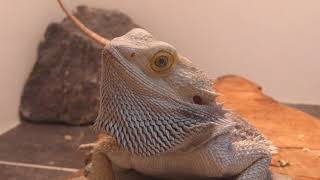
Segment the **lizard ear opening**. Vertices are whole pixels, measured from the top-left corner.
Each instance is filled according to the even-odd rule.
[[[76,27],[86,35],[101,45],[105,47],[105,46],[109,46],[109,40],[99,35],[88,28],[79,20],[74,16],[68,12],[68,11],[64,6],[61,0],[57,0],[61,8],[65,13],[70,20],[74,23]]]
[[[200,96],[196,95],[194,96],[193,97],[193,101],[195,104],[202,105],[204,104],[202,98]]]

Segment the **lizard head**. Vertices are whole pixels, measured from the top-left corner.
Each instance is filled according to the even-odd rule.
[[[191,63],[191,61],[179,54],[173,46],[167,43],[157,40],[149,33],[145,30],[141,29],[134,29],[124,35],[111,40],[109,46],[105,47],[102,54],[101,98],[99,114],[95,123],[95,127],[113,136],[123,147],[131,152],[142,155],[153,155],[172,150],[185,143],[187,138],[194,137],[207,129],[220,127],[218,125],[225,124],[224,111],[215,101],[216,94],[212,90],[212,81],[204,72]]]
[[[110,45],[104,50],[103,60],[108,62],[104,66],[108,66],[114,63],[126,64],[126,66],[120,67],[117,73],[120,77],[129,78],[135,78],[135,81],[138,82],[144,80],[149,82],[144,86],[152,85],[160,88],[158,94],[173,94],[177,98],[188,103],[193,103],[201,105],[215,105],[215,100],[216,95],[212,90],[212,80],[208,78],[207,74],[194,65],[192,62],[185,57],[179,54],[173,46],[165,42],[156,40],[150,33],[143,29],[135,28],[123,36],[111,40]],[[127,71],[121,68],[127,67],[132,72],[140,75],[134,77]]]
[[[109,40],[96,34],[87,28],[64,8],[60,0],[58,0],[60,5],[67,15],[81,31],[103,46],[102,60],[100,108],[99,113],[94,125],[95,128],[112,136],[122,148],[132,153],[144,156],[154,155],[185,148],[189,144],[203,140],[209,129],[215,128],[216,130],[223,129],[229,125],[229,121],[225,117],[225,111],[215,101],[216,94],[212,90],[212,86],[211,79],[202,71],[190,62],[191,61],[179,54],[173,46],[167,43],[157,40],[149,33],[145,30],[141,29],[134,29],[120,37]]]

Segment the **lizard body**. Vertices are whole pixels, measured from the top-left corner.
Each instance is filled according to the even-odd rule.
[[[215,101],[216,94],[212,90],[212,83],[205,73],[192,64],[188,59],[178,54],[171,45],[154,39],[152,35],[142,29],[134,29],[123,36],[110,41],[110,48],[104,50],[102,61],[102,72],[101,105],[98,117],[95,123],[95,128],[109,135],[115,139],[120,147],[118,151],[106,152],[107,157],[116,165],[125,169],[133,169],[144,174],[159,177],[177,176],[188,177],[227,177],[241,174],[238,179],[268,179],[268,168],[271,158],[273,147],[264,137],[251,126],[223,109]],[[159,58],[166,58],[173,61],[168,70],[162,71],[155,71],[150,63],[154,63],[153,58],[158,58],[157,53],[163,53]],[[195,102],[195,97],[201,98],[201,102]]]
[[[217,95],[212,89],[212,80],[189,60],[178,53],[172,45],[155,39],[150,33],[142,29],[134,29],[124,35],[109,41],[99,37],[99,43],[105,45],[102,55],[101,95],[99,115],[94,124],[95,129],[108,136],[107,140],[100,140],[94,150],[94,156],[100,158],[93,158],[92,169],[93,173],[89,174],[89,179],[113,179],[104,170],[102,166],[98,166],[102,156],[113,164],[123,169],[133,169],[143,174],[158,177],[183,177],[206,178],[227,177],[236,176],[237,180],[265,180],[270,178],[268,169],[271,159],[271,154],[276,150],[273,146],[260,132],[240,118],[225,110],[215,100]],[[104,172],[105,176],[95,172]],[[74,16],[67,14],[72,20]],[[86,34],[94,33],[87,30]]]

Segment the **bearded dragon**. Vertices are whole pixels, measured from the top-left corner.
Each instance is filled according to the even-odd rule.
[[[109,40],[93,32],[82,24],[79,20],[68,12],[59,0],[58,1],[61,7],[74,24],[86,34],[104,47],[102,52],[101,93],[99,113],[93,127],[104,135],[94,146],[92,165],[88,178],[92,180],[114,180],[111,166],[116,166],[122,169],[131,169],[149,176],[165,178],[215,178],[234,177],[238,180],[265,180],[270,179],[269,166],[271,159],[272,153],[276,152],[276,148],[261,133],[248,123],[231,112],[224,109],[222,105],[216,102],[217,95],[212,89],[212,81],[205,72],[196,67],[189,59],[183,56],[170,44],[157,40],[146,30],[137,28],[120,37]]]

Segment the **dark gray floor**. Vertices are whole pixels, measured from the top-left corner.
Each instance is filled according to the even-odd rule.
[[[83,167],[84,164],[85,152],[78,150],[78,146],[83,143],[88,143],[94,141],[95,136],[87,125],[80,127],[52,124],[36,124],[27,122],[23,122],[15,128],[0,136],[0,161],[31,164],[50,166],[77,169]],[[69,172],[58,170],[51,170],[28,167],[21,167],[13,165],[4,165],[0,163],[0,179],[25,180],[45,180],[58,179],[58,177],[66,177]]]
[[[49,170],[34,168],[19,167],[15,166],[0,165],[0,176],[1,180],[49,180],[64,180],[69,176],[70,172],[58,171]]]
[[[0,161],[23,163],[28,163],[40,165],[61,167],[68,168],[75,168],[75,169],[83,167],[84,163],[85,154],[77,149],[80,144],[92,142],[95,138],[95,136],[87,125],[80,127],[52,124],[35,124],[27,122],[23,122],[19,126],[0,136]],[[58,170],[52,170],[29,167],[23,167],[12,165],[4,165],[0,163],[0,179],[9,180],[55,180],[63,179],[68,176],[69,172]],[[320,118],[320,106],[296,104],[285,104],[290,106]],[[71,136],[72,140],[66,140],[65,135]]]

